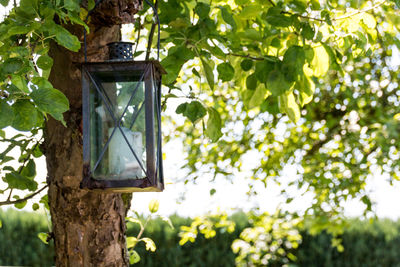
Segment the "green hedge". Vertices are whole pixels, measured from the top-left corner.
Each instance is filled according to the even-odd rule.
[[[388,220],[381,220],[372,224],[355,220],[350,222],[351,226],[342,236],[344,252],[340,253],[331,246],[331,237],[325,233],[313,236],[306,232],[302,233],[303,241],[300,247],[294,253],[298,259],[294,266],[305,266],[309,267],[318,266],[330,267],[337,266],[344,267],[348,266],[389,267],[400,266],[400,222],[395,222]],[[157,249],[154,253],[145,251],[144,244],[138,244],[137,249],[142,258],[136,266],[168,267],[183,266],[212,266],[234,266],[235,256],[232,252],[230,246],[233,240],[238,237],[241,230],[248,225],[245,214],[235,214],[234,219],[238,225],[237,230],[231,234],[219,232],[216,237],[212,239],[198,238],[195,243],[188,243],[183,246],[178,245],[179,239],[177,234],[180,225],[190,225],[191,219],[174,216],[170,217],[176,229],[171,228],[161,220],[157,220],[149,224],[144,236],[151,237],[157,245]],[[53,247],[43,244],[37,237],[38,232],[47,232],[47,222],[44,216],[30,213],[11,210],[5,212],[0,210],[0,218],[3,222],[3,226],[0,230],[0,265],[51,266],[53,262]],[[138,230],[137,226],[129,225],[128,234],[132,236],[137,234]]]
[[[400,221],[395,222],[388,220],[380,220],[373,223],[362,222],[353,219],[350,223],[350,229],[346,230],[342,236],[344,251],[339,253],[336,248],[330,246],[331,238],[327,233],[322,233],[316,236],[312,236],[304,232],[302,233],[303,241],[296,253],[298,259],[296,263],[299,266],[318,267],[316,266],[332,267],[336,266],[345,267],[363,266],[364,267],[400,267]]]
[[[45,216],[38,214],[13,210],[4,211],[0,210],[0,219],[3,225],[0,229],[0,265],[25,266],[37,266],[44,267],[53,265],[54,251],[53,246],[44,244],[37,236],[39,232],[48,232],[48,224]]]

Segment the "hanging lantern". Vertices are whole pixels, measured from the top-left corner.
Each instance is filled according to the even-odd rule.
[[[81,184],[82,188],[105,190],[115,192],[158,191],[162,191],[164,187],[163,178],[161,139],[161,76],[166,73],[158,61],[133,61],[132,54],[132,43],[121,42],[109,44],[110,61],[91,63],[86,62],[82,64],[83,126],[83,179]]]

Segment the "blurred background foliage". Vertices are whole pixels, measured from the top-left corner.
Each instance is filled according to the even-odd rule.
[[[400,222],[391,220],[361,221],[357,219],[347,220],[349,226],[340,236],[344,250],[340,252],[332,244],[332,236],[324,231],[313,236],[307,229],[297,226],[290,231],[297,231],[302,236],[298,247],[289,246],[284,244],[285,234],[277,236],[279,232],[263,231],[264,238],[245,237],[257,242],[256,248],[267,251],[266,247],[271,246],[271,241],[276,242],[277,251],[281,248],[285,249],[284,255],[278,252],[269,259],[268,266],[338,266],[362,266],[373,267],[380,266],[385,267],[400,266],[398,252],[400,248]],[[133,266],[232,266],[236,263],[240,266],[267,266],[260,261],[254,261],[250,258],[246,259],[242,257],[243,253],[235,254],[231,248],[232,242],[237,242],[250,227],[260,227],[259,219],[249,214],[238,212],[228,218],[235,223],[236,227],[233,233],[217,228],[216,235],[208,239],[202,235],[197,238],[194,243],[188,242],[181,246],[179,232],[181,226],[189,226],[193,220],[172,215],[170,219],[175,227],[173,229],[161,219],[152,220],[146,228],[144,235],[151,236],[157,245],[157,250],[153,252],[146,252],[145,243],[138,243],[136,249],[141,256],[141,261]],[[53,245],[46,245],[37,238],[37,233],[48,231],[46,216],[35,213],[8,210],[0,212],[0,217],[3,222],[3,227],[0,231],[0,265],[53,266]],[[128,236],[135,235],[139,232],[140,228],[136,223],[128,226]],[[273,226],[269,223],[262,223],[262,227]],[[274,221],[273,216],[264,220]],[[275,221],[274,224],[279,224],[283,221]],[[243,258],[238,262],[238,257]]]

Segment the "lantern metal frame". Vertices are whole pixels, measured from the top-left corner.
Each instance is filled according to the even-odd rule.
[[[86,62],[82,64],[82,102],[83,138],[83,178],[80,187],[95,190],[102,190],[116,192],[131,192],[162,191],[164,187],[161,139],[161,76],[166,73],[158,61],[109,60],[104,62]],[[115,131],[120,131],[131,151],[145,173],[145,177],[141,179],[95,179],[93,174],[102,159]],[[140,82],[144,82],[144,100],[138,112],[144,107],[145,117],[145,138],[146,158],[146,170],[139,159],[124,133],[121,127],[121,121],[124,116],[138,89]],[[106,106],[106,111],[112,117],[114,124],[114,130],[101,151],[100,156],[95,165],[91,169],[91,143],[90,139],[91,129],[90,121],[92,116],[90,108],[91,107],[90,90],[92,84]],[[132,73],[132,75],[141,75],[134,90],[121,116],[117,116],[106,100],[107,96],[102,88],[102,83],[96,80],[95,73]],[[112,82],[119,82],[117,79]],[[155,124],[158,129],[155,129]]]

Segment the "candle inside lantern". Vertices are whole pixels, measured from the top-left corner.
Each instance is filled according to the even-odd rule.
[[[138,161],[132,152],[130,148],[127,143],[128,140],[131,147],[135,153],[138,159],[142,162],[143,147],[142,142],[142,133],[138,132],[133,132],[129,129],[122,126],[120,131],[120,129],[117,128],[110,141],[109,148],[109,170],[112,174],[117,176],[121,179],[138,179],[143,178],[143,172],[141,167]],[[109,128],[108,133],[109,137],[110,137],[115,128]],[[121,129],[127,139],[127,142],[124,137],[121,133]]]

